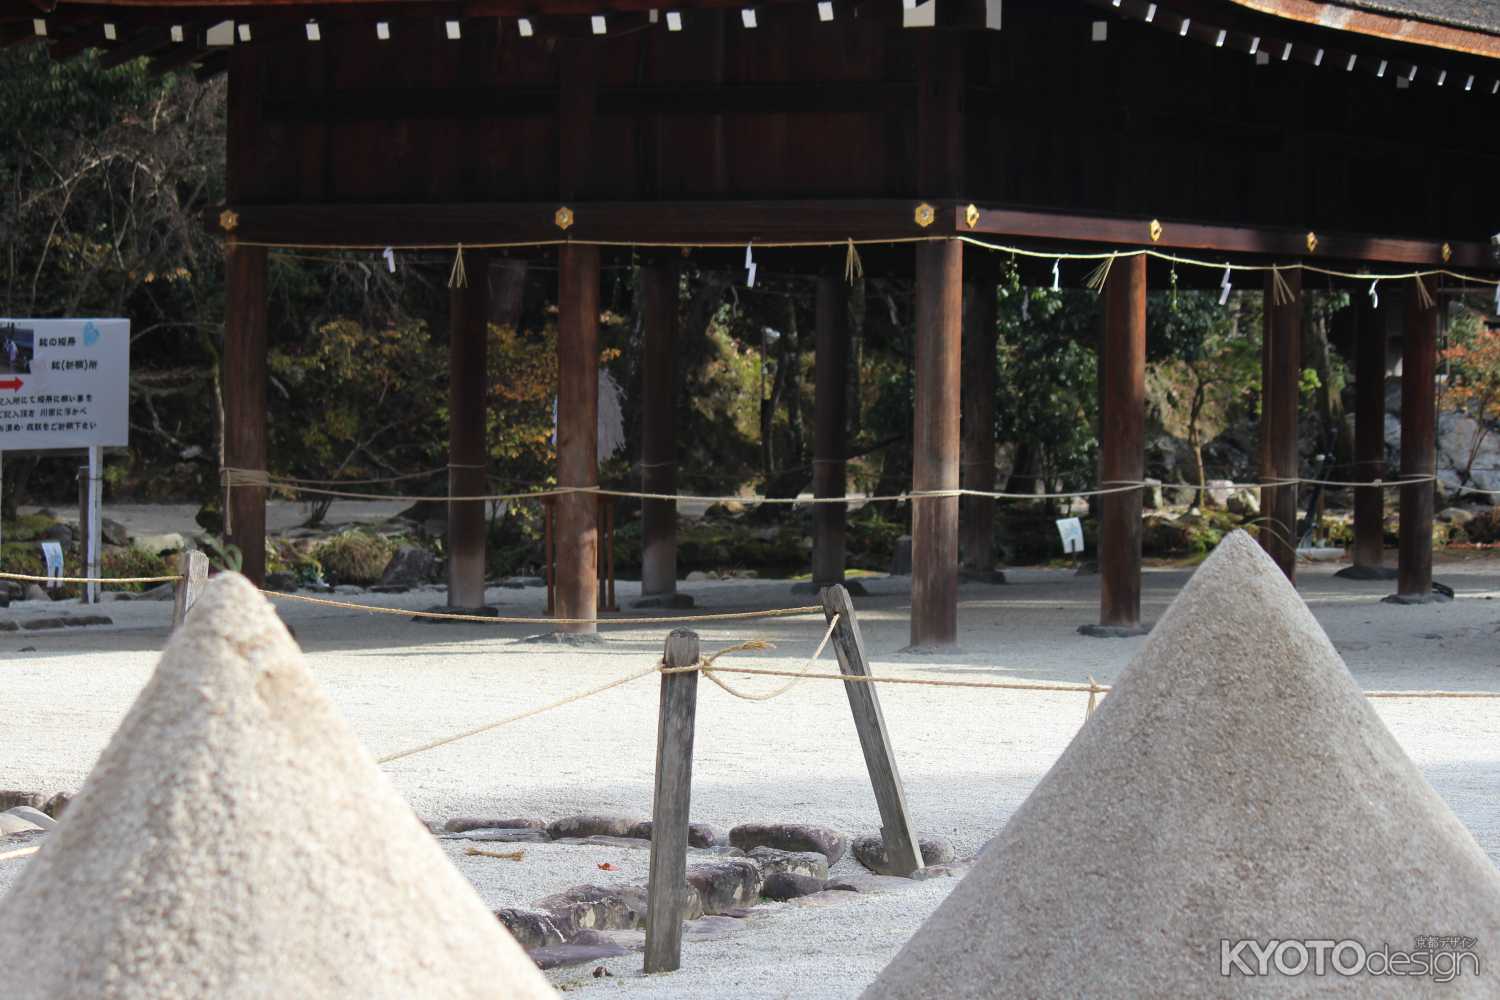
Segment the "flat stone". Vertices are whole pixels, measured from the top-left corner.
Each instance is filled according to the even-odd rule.
[[[572,647],[595,647],[605,645],[605,639],[597,633],[550,632],[529,636],[517,641],[521,643],[562,645]]]
[[[6,811],[6,813],[0,813],[0,836],[10,836],[15,834],[33,832],[44,832],[44,827]]]
[[[564,943],[564,936],[551,914],[543,911],[526,910],[515,908],[506,908],[495,911],[495,916],[523,948],[528,950]]]
[[[732,845],[748,852],[761,845],[779,850],[795,852],[812,851],[823,855],[829,864],[834,864],[843,856],[847,843],[844,836],[828,828],[802,824],[752,824],[739,825],[731,830],[729,838]]]
[[[1426,594],[1393,594],[1382,599],[1383,603],[1406,606],[1449,603],[1454,599],[1451,595],[1434,591]]]
[[[1151,626],[1148,622],[1139,625],[1131,626],[1103,625],[1093,624],[1079,626],[1077,630],[1079,634],[1089,637],[1111,639],[1137,637],[1149,634]]]
[[[683,923],[683,940],[701,941],[719,939],[744,930],[746,925],[743,917],[731,915],[707,915]]]
[[[754,848],[748,852],[748,858],[760,868],[763,876],[769,878],[772,874],[786,873],[824,880],[828,877],[829,862],[824,854],[817,852],[791,852],[763,846]]]
[[[398,549],[391,558],[384,570],[379,583],[381,587],[393,587],[410,588],[420,586],[433,578],[435,572],[436,562],[435,556],[427,549],[414,546],[407,546]]]
[[[497,818],[465,817],[456,817],[448,820],[443,824],[443,832],[456,833],[479,829],[488,829],[492,830],[507,829],[545,830],[546,824],[542,819],[522,818],[505,819]]]
[[[61,629],[66,627],[66,621],[62,618],[33,618],[20,623],[22,628],[28,630],[42,630]]]
[[[633,602],[631,607],[641,609],[654,609],[658,608],[677,609],[690,609],[696,607],[695,599],[691,595],[675,592],[671,594],[651,595],[642,597]]]
[[[825,886],[825,879],[783,871],[772,873],[766,878],[761,891],[762,897],[776,901],[784,901],[814,894],[823,890]]]
[[[63,617],[63,622],[66,627],[80,627],[104,625],[113,625],[112,619],[102,615],[80,615]]]
[[[553,842],[565,845],[589,845],[622,849],[637,850],[649,850],[651,845],[649,840],[644,840],[634,837],[620,837],[604,835],[594,835],[586,837],[576,837],[558,838]]]
[[[27,806],[45,811],[47,797],[41,793],[13,790],[0,790],[0,811],[5,811],[18,806]]]
[[[19,631],[19,626],[16,622],[9,620],[0,620],[0,632],[14,632]]]
[[[22,599],[26,601],[49,601],[52,599],[49,593],[39,585],[33,582],[29,582],[25,586]]]
[[[512,828],[490,829],[478,828],[455,833],[440,833],[438,839],[451,840],[464,840],[480,842],[513,843],[544,843],[552,840],[544,830]]]
[[[855,839],[851,846],[852,855],[867,869],[882,875],[900,875],[905,873],[898,871],[887,855],[882,838],[878,836],[866,836]],[[924,867],[951,863],[954,858],[954,851],[950,843],[940,838],[919,838],[919,845]]]
[[[793,584],[790,589],[791,593],[797,595],[816,595],[831,584],[802,581]],[[840,582],[851,597],[864,597],[869,596],[869,591],[859,579],[848,579]]]
[[[583,930],[629,929],[644,926],[647,909],[646,887],[624,885],[618,886],[580,885],[540,899],[533,905],[549,914],[565,939],[571,941]]]
[[[147,590],[136,596],[138,600],[149,601],[158,601],[162,602],[175,600],[175,585],[171,583],[164,583]]]
[[[1375,567],[1352,565],[1339,570],[1333,575],[1339,578],[1357,580],[1395,580],[1398,576],[1398,570],[1394,567],[1381,566]]]
[[[725,838],[722,832],[707,824],[699,823],[689,823],[688,842],[690,847],[705,849],[715,847],[724,843]],[[651,820],[635,823],[626,836],[647,840],[651,839],[653,824]]]
[[[759,896],[764,880],[759,866],[749,859],[730,859],[689,866],[686,877],[689,884],[696,891],[703,913],[723,915],[730,911],[753,904]]]
[[[474,607],[459,607],[447,605],[441,605],[424,609],[428,613],[451,615],[459,615],[482,618],[500,616],[497,608],[488,606]],[[480,625],[485,623],[448,618],[435,618],[416,616],[411,619],[414,623],[438,625]]]
[[[566,967],[629,954],[630,950],[611,941],[602,935],[584,941],[581,934],[579,938],[564,944],[542,947],[528,950],[529,957],[543,970]]]
[[[585,838],[595,836],[626,837],[639,820],[633,818],[595,814],[584,814],[564,817],[554,821],[546,826],[548,834],[555,839],[568,838]]]
[[[3,815],[12,816],[30,822],[43,830],[51,830],[57,826],[57,821],[46,813],[34,807],[22,805],[9,808]]]
[[[858,885],[846,879],[832,879],[825,883],[823,890],[831,892],[835,891],[842,892],[853,892],[857,893],[861,891]]]

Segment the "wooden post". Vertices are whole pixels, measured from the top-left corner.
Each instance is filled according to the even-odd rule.
[[[1401,478],[1434,476],[1436,467],[1436,433],[1435,382],[1436,352],[1440,312],[1432,297],[1425,299],[1417,287],[1409,292],[1402,363],[1401,446]],[[1400,487],[1398,587],[1396,597],[1401,603],[1425,603],[1434,599],[1432,580],[1432,537],[1434,513],[1435,483],[1429,480]]]
[[[1147,261],[1143,254],[1115,261],[1104,289],[1104,326],[1099,356],[1100,414],[1099,484],[1102,489],[1144,479],[1145,363],[1147,300]],[[1084,628],[1085,634],[1114,636],[1140,633],[1143,493],[1139,488],[1098,497],[1100,536],[1098,546],[1100,585],[1100,623],[1097,629]]]
[[[1292,294],[1292,302],[1277,303],[1274,274],[1267,272],[1263,301],[1262,400],[1260,455],[1262,480],[1268,481],[1296,479],[1300,475],[1297,434],[1301,368],[1302,271],[1289,269],[1282,275]],[[1294,584],[1297,540],[1297,485],[1263,486],[1260,544]]]
[[[225,347],[222,362],[222,380],[224,400],[224,466],[228,468],[263,474],[267,465],[267,433],[266,248],[238,245],[231,239],[226,244]],[[225,515],[227,541],[237,547],[242,555],[241,572],[256,586],[264,586],[265,568],[266,487],[261,484],[226,486]]]
[[[899,874],[909,875],[924,866],[918,838],[906,805],[903,786],[890,743],[875,683],[846,681],[845,687],[881,817],[883,846],[887,860]],[[832,642],[842,674],[867,677],[871,674],[858,623],[847,590],[840,584],[823,589],[821,596],[827,621],[838,615],[838,622],[833,631]]]
[[[674,388],[675,344],[678,304],[678,271],[670,261],[653,259],[640,265],[644,337],[642,364],[642,447],[641,470],[642,493],[676,494],[675,463]],[[677,564],[677,510],[675,500],[642,500],[642,597],[670,596],[676,592]]]
[[[649,875],[644,972],[676,971],[681,965],[681,937],[686,895],[686,855],[688,844],[698,671],[662,675],[661,681]],[[690,667],[699,661],[699,636],[691,630],[675,629],[666,640],[663,662],[666,667]]]
[[[450,496],[478,496],[487,492],[486,465],[487,322],[489,281],[486,255],[482,252],[465,251],[469,279],[464,286],[450,289],[449,346],[449,455],[448,484]],[[448,502],[447,574],[449,608],[475,610],[485,607],[486,518],[484,501]]]
[[[179,554],[178,571],[182,579],[176,582],[173,628],[181,626],[185,620],[187,615],[198,599],[207,583],[209,564],[206,554],[196,550],[188,550]]]
[[[994,419],[997,331],[996,320],[996,283],[992,278],[975,275],[963,285],[963,351],[961,403],[961,486],[966,489],[994,492],[996,446]],[[967,496],[960,498],[959,547],[962,568],[989,581],[994,569],[994,530],[995,500],[988,498]]]
[[[596,487],[598,482],[597,437],[598,401],[598,308],[600,255],[597,246],[567,245],[560,248],[558,352],[559,365],[557,442],[559,487]],[[593,619],[597,614],[597,555],[596,498],[588,493],[561,494],[556,501],[557,615],[564,618]],[[559,625],[560,632],[596,633],[594,624]]]
[[[962,244],[957,239],[918,243],[916,253],[915,419],[913,441],[913,491],[930,491],[958,489],[962,288]],[[910,632],[912,648],[951,646],[957,641],[958,546],[958,496],[917,498],[912,501],[912,604]]]
[[[813,485],[815,497],[843,497],[846,493],[847,394],[849,338],[847,297],[842,273],[824,273],[817,278],[815,317],[815,383]],[[814,505],[814,547],[812,557],[812,583],[816,587],[842,583],[845,577],[847,504],[824,503]]]
[[[1356,295],[1354,305],[1355,400],[1355,454],[1354,481],[1376,481],[1385,475],[1385,400],[1386,334],[1384,316],[1374,308],[1367,295]],[[1384,533],[1384,491],[1380,486],[1354,489],[1352,565],[1341,570],[1336,575],[1358,579],[1385,579],[1394,577],[1396,571],[1383,565]]]

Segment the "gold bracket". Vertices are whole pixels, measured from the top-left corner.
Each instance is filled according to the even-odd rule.
[[[232,232],[239,226],[239,217],[237,213],[227,208],[221,212],[218,220],[221,227],[225,232]]]
[[[569,208],[564,206],[558,208],[555,213],[554,220],[558,228],[565,231],[571,227],[575,221],[574,212]]]
[[[1164,234],[1163,226],[1159,220],[1153,219],[1150,223],[1148,229],[1149,235],[1153,243],[1159,242]]]
[[[1306,237],[1306,245],[1309,253],[1316,253],[1319,243],[1316,232],[1309,231]]]
[[[974,229],[978,222],[980,217],[980,213],[976,205],[970,203],[965,210],[965,220],[970,230]]]
[[[923,202],[916,207],[914,214],[914,220],[918,226],[925,228],[929,227],[935,220],[935,210],[930,204]]]

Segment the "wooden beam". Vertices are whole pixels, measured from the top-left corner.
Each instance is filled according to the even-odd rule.
[[[598,485],[597,427],[598,411],[598,339],[600,259],[598,247],[566,246],[559,253],[559,284],[557,434],[558,485],[565,487],[593,487]],[[597,551],[598,543],[596,497],[588,492],[559,495],[556,504],[557,586],[557,617],[591,619],[597,615]],[[559,625],[559,631],[592,634],[598,630],[591,624]]]
[[[1401,390],[1401,477],[1433,477],[1436,471],[1436,429],[1435,370],[1440,310],[1413,287],[1408,294],[1407,317],[1403,351]],[[1428,481],[1400,487],[1398,591],[1396,597],[1405,601],[1424,602],[1432,599],[1432,534],[1435,500],[1435,482]]]
[[[925,866],[917,833],[911,819],[904,795],[904,788],[895,759],[875,684],[867,682],[846,682],[845,687],[881,818],[883,847],[887,860],[896,874],[910,875]],[[848,591],[840,584],[821,591],[826,622],[838,617],[831,639],[843,675],[868,678],[872,674]]]
[[[961,487],[992,492],[995,488],[996,439],[994,422],[997,357],[997,282],[978,268],[970,268],[963,291],[963,345],[961,401]],[[965,495],[960,501],[960,556],[963,569],[988,577],[994,567],[994,530],[995,500]]]
[[[1104,329],[1099,358],[1100,412],[1099,480],[1101,488],[1142,481],[1145,471],[1145,378],[1147,306],[1146,260],[1139,257],[1114,263],[1104,290]],[[1136,489],[1098,497],[1100,533],[1098,545],[1100,584],[1100,626],[1132,633],[1140,627],[1143,491]]]
[[[226,249],[225,343],[222,365],[222,382],[224,389],[224,463],[227,468],[259,472],[267,470],[267,254],[264,248],[229,243]],[[259,587],[265,584],[266,487],[235,484],[227,490],[225,510],[227,540],[242,552],[242,573]]]
[[[843,273],[825,272],[818,276],[815,295],[815,383],[813,485],[815,497],[840,497],[846,495],[847,401],[849,345],[848,295]],[[811,574],[813,586],[824,587],[842,583],[845,578],[847,505],[841,503],[814,505],[814,542]]]
[[[688,846],[698,671],[662,675],[661,680],[649,871],[644,973],[668,972],[680,969],[682,924],[686,907],[686,855]],[[667,667],[689,667],[699,662],[699,636],[688,629],[676,629],[667,637],[662,663]]]
[[[487,493],[487,378],[488,258],[483,251],[465,251],[467,283],[449,291],[449,408],[448,491],[450,496],[477,496]],[[485,607],[486,513],[484,501],[448,502],[447,572],[448,607],[476,611]]]
[[[1272,275],[1267,274],[1263,296],[1262,389],[1260,432],[1260,474],[1264,481],[1295,479],[1300,476],[1297,432],[1301,374],[1302,274],[1294,271],[1284,275],[1292,295],[1292,301],[1279,304]],[[1260,536],[1262,547],[1275,560],[1289,580],[1295,583],[1297,532],[1297,485],[1262,487],[1262,522]]]
[[[916,251],[915,405],[913,447],[913,491],[953,491],[959,487],[960,433],[960,387],[963,243],[954,240],[918,244]],[[958,496],[917,498],[912,501],[912,579],[911,646],[916,649],[951,646],[957,643],[958,549]]]
[[[643,262],[640,269],[644,338],[642,360],[642,421],[641,488],[644,493],[676,494],[674,405],[676,333],[678,304],[678,268],[668,259],[656,259]],[[675,594],[677,574],[677,507],[674,501],[642,500],[642,596],[647,597]]]

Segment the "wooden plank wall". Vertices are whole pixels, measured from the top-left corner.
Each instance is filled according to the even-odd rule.
[[[1255,59],[1081,6],[1007,2],[1004,30],[909,30],[865,4],[823,24],[810,3],[760,9],[758,29],[742,28],[737,10],[688,12],[680,34],[642,22],[600,38],[519,37],[513,19],[463,21],[463,39],[450,42],[439,19],[394,20],[391,42],[376,42],[372,24],[329,24],[318,44],[291,33],[255,44],[257,67],[235,52],[236,108],[230,145],[232,197],[244,204],[557,200],[562,141],[557,114],[565,71],[597,77],[597,109],[576,191],[577,200],[941,197],[957,177],[958,196],[989,204],[1234,224],[1300,227],[1440,239],[1483,239],[1500,226],[1500,195],[1491,180],[1500,164],[1500,141],[1489,127],[1500,98],[1427,82],[1404,89],[1364,73]],[[963,83],[956,113],[937,119],[917,113],[923,47],[955,63]],[[960,165],[944,173],[934,162],[933,148],[959,149]],[[1090,23],[1100,16],[1109,22],[1108,42],[1091,42]],[[570,63],[559,55],[569,45],[584,54]]]

